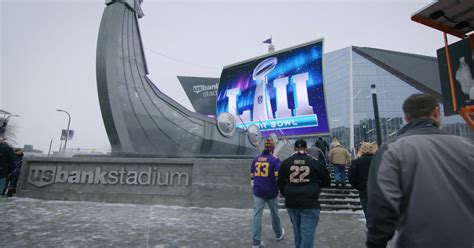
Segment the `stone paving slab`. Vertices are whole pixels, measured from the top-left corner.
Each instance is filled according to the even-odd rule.
[[[237,209],[182,207],[155,205],[112,204],[107,203],[51,201],[22,198],[8,198],[0,197],[0,212],[2,216],[0,223],[0,247],[153,247],[157,248],[174,247],[251,247],[251,231],[252,209]],[[341,213],[322,212],[316,234],[315,247],[326,248],[335,248],[364,247],[366,229],[361,212],[353,213],[349,212]],[[280,217],[287,234],[283,241],[276,241],[272,233],[270,213],[267,209],[264,213],[262,234],[265,246],[274,248],[294,247],[291,224],[285,210],[280,210]]]

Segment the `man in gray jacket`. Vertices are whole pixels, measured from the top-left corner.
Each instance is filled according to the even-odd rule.
[[[393,236],[396,228],[398,231],[397,247],[426,247],[435,248],[440,247],[473,248],[474,241],[474,146],[468,139],[448,134],[439,128],[441,119],[438,102],[433,96],[426,94],[413,94],[404,101],[403,108],[407,124],[398,133],[398,137],[392,142],[383,145],[376,154],[371,165],[368,182],[367,247],[386,247],[388,242]]]

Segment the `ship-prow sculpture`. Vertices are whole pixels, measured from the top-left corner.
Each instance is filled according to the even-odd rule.
[[[220,132],[215,119],[190,111],[160,91],[150,79],[144,53],[144,49],[137,19],[144,16],[141,6],[142,0],[106,0],[106,5],[100,26],[97,48],[96,67],[99,101],[104,123],[112,148],[112,155],[133,156],[154,156],[161,157],[240,156],[256,154],[259,140],[255,141],[255,129],[251,136],[247,130],[230,131],[228,126],[225,132]]]

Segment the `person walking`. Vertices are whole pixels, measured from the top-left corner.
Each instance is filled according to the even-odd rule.
[[[323,151],[319,148],[317,146],[313,146],[309,148],[308,148],[307,152],[309,156],[310,156],[319,161],[325,166],[327,166],[326,161],[325,155]]]
[[[10,177],[8,178],[8,182],[5,184],[8,185],[7,192],[7,197],[11,197],[16,193],[16,189],[19,176],[20,175],[21,167],[23,159],[23,152],[21,149],[17,148],[16,150],[15,148],[15,162],[14,160],[15,165]]]
[[[295,142],[295,153],[291,156],[283,161],[279,170],[279,175],[277,183],[280,193],[285,197],[285,203],[293,228],[295,248],[309,248],[313,247],[315,236],[315,232],[319,221],[320,205],[318,198],[322,187],[326,187],[330,186],[330,178],[329,173],[324,165],[307,154],[307,144],[305,140],[299,139]]]
[[[363,142],[358,152],[358,158],[353,161],[351,167],[350,165],[348,177],[350,183],[353,187],[359,191],[359,196],[361,205],[365,216],[367,216],[367,181],[371,160],[377,149],[376,145],[371,143]]]
[[[377,247],[386,247],[388,241],[394,236],[394,231],[398,230],[396,247],[404,247],[415,248],[422,247],[439,248],[443,247],[472,248],[474,243],[474,165],[474,143],[464,138],[450,134],[440,129],[441,117],[438,101],[432,96],[428,94],[413,94],[406,99],[403,104],[404,118],[407,123],[397,134],[396,138],[389,143],[382,145],[375,155],[370,168],[368,181],[367,238],[366,244],[368,248]]]
[[[252,247],[255,248],[261,247],[263,243],[261,239],[261,223],[263,210],[267,202],[271,213],[273,230],[277,241],[282,240],[285,234],[285,230],[281,226],[278,210],[278,191],[276,181],[277,176],[278,178],[278,172],[281,161],[276,157],[272,155],[275,145],[272,139],[266,139],[264,143],[264,151],[253,160],[251,168],[251,184],[253,189],[254,209],[253,214],[252,237]]]
[[[340,143],[336,137],[334,137],[330,145],[329,150],[329,151],[336,147],[338,145],[340,145]]]
[[[4,191],[5,191],[4,187],[7,181],[8,175],[9,177],[12,172],[14,167],[14,164],[15,156],[13,151],[4,140],[0,136],[0,188],[1,186],[2,195],[4,195]]]
[[[318,139],[315,143],[315,146],[319,148],[322,152],[323,150],[324,156],[327,156],[328,150],[329,152],[329,147],[328,143],[324,140],[323,141],[322,137],[318,137]]]
[[[334,175],[335,179],[335,183],[336,187],[340,186],[344,187],[345,186],[346,174],[345,169],[347,165],[351,163],[351,156],[348,150],[342,147],[341,144],[337,143],[334,148],[330,151],[329,155],[331,164],[333,164]]]

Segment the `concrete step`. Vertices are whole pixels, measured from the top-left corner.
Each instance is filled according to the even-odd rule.
[[[347,180],[343,181],[347,184],[345,185],[350,185],[350,182]],[[335,184],[335,179],[331,179],[331,184]]]
[[[326,211],[343,210],[351,210],[353,211],[362,210],[361,206],[349,205],[333,205],[321,204],[321,210]]]
[[[334,205],[351,205],[355,206],[360,205],[360,203],[359,199],[350,198],[340,199],[330,199],[320,198],[319,201],[321,204]]]
[[[334,172],[334,167],[327,167],[327,169],[330,173]],[[349,168],[346,168],[345,170],[346,174],[349,170]]]
[[[344,189],[353,189],[353,187],[348,183],[347,182],[345,186],[342,186],[336,187],[336,184],[331,182],[331,186],[329,188]]]
[[[338,198],[336,199],[345,198],[355,198],[359,199],[359,195],[354,193],[345,194],[341,194],[329,193],[322,192],[320,195],[320,199],[325,198]]]
[[[326,193],[341,194],[357,194],[358,196],[358,192],[357,190],[350,187],[342,188],[328,187],[330,188],[322,188],[322,191],[320,191]]]
[[[321,203],[321,210],[325,211],[344,210],[351,210],[353,211],[362,210],[362,208],[360,205],[356,205],[338,204],[325,204]],[[284,203],[279,203],[278,205],[280,209],[286,209]]]

